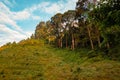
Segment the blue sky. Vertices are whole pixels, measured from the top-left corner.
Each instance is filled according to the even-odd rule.
[[[45,21],[49,20],[52,16],[59,12],[62,13],[63,13],[68,10],[74,10],[75,8],[76,2],[79,0],[0,0],[0,46],[8,42],[12,42],[15,41],[17,42],[23,39],[25,39],[31,36],[32,32],[33,34],[37,24],[41,21]]]

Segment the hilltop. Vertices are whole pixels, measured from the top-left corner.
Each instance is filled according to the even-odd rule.
[[[101,0],[103,1],[97,0],[93,0],[93,2],[90,1],[92,0],[79,0],[76,4],[75,10],[69,10],[63,13],[57,13],[47,21],[46,22],[42,21],[36,26],[35,33],[33,33],[29,39],[23,40],[18,43],[14,42],[12,43],[8,43],[0,47],[0,79],[3,80],[119,80],[120,78],[120,36],[119,38],[120,32],[120,8],[119,1],[117,0]]]
[[[92,54],[91,50],[87,49],[83,49],[72,51],[74,50],[55,48],[47,44],[45,44],[43,40],[34,40],[28,39],[30,40],[26,40],[19,42],[21,43],[15,44],[15,43],[5,47],[1,50],[0,51],[0,79],[3,80],[119,80],[120,78],[120,62],[107,59],[108,58],[103,57],[100,55],[90,55]]]

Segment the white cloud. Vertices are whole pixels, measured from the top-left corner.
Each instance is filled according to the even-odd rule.
[[[51,4],[49,3],[51,2],[43,2],[37,5],[34,5],[31,7],[25,10],[31,11],[29,12],[34,12],[36,10],[41,10]]]
[[[40,16],[32,16],[33,20],[40,20],[41,19]]]
[[[47,2],[49,3],[45,4],[47,5],[41,8],[41,6],[37,6],[37,10],[42,10],[42,11],[47,13],[50,14],[63,13],[68,10],[74,10],[76,5],[76,2],[79,0],[67,0],[66,2],[63,0],[61,0],[55,3]],[[39,5],[41,5],[40,3]]]
[[[1,46],[6,43],[9,42],[17,41],[15,42],[17,42],[28,37],[33,33],[31,32],[26,32],[26,34],[21,33],[17,31],[13,30],[9,28],[5,25],[0,24],[0,46]]]
[[[31,11],[28,7],[28,9],[24,9],[24,10],[18,12],[14,12],[10,11],[10,10],[6,5],[1,2],[0,3],[0,15],[2,13],[6,15],[11,19],[15,21],[16,20],[24,20],[30,18],[32,16],[33,16]]]
[[[30,36],[32,36],[30,35],[34,32],[23,32],[23,31],[17,23],[20,20],[26,20],[28,19],[39,20],[42,18],[40,17],[39,16],[34,14],[35,11],[39,11],[49,15],[49,14],[52,15],[53,15],[59,12],[62,13],[63,13],[68,10],[75,9],[76,2],[79,0],[66,0],[66,3],[65,1],[64,3],[65,0],[58,0],[58,2],[53,2],[55,3],[49,2],[43,2],[37,5],[34,5],[29,8],[25,8],[24,10],[18,12],[14,12],[9,9],[10,8],[6,6],[10,6],[13,7],[12,3],[13,4],[16,4],[15,0],[12,1],[14,2],[11,2],[7,0],[3,0],[4,3],[0,2],[0,46],[6,43],[7,42],[19,41]],[[7,26],[11,26],[13,28],[11,28]]]
[[[60,12],[61,7],[59,5],[55,3],[51,5],[43,8],[43,12],[44,11],[47,13],[52,14]]]
[[[0,13],[0,24],[4,24],[9,25],[16,29],[17,30],[22,31],[22,29],[18,26],[14,20],[13,20],[7,15],[1,12]]]
[[[11,6],[9,7],[13,7],[13,4],[8,0],[3,0],[3,1],[5,4]]]
[[[60,0],[57,2],[52,3],[54,2],[43,2],[37,5],[35,5],[27,9],[24,9],[31,13],[37,10],[38,11],[43,12],[49,14],[55,14],[60,12],[63,13],[68,10],[72,10],[70,9],[74,10],[76,5],[76,2],[79,0],[66,0],[66,3],[65,0]]]
[[[10,10],[6,5],[1,2],[0,3],[0,46],[6,43],[7,42],[19,41],[28,37],[33,33],[31,32],[24,32],[21,28],[17,23],[17,20],[22,20],[30,18],[31,13],[29,11],[25,10],[17,12],[14,12],[10,11]]]
[[[17,12],[13,12],[12,14],[12,18],[15,20],[23,20],[27,19],[32,15],[26,10],[22,10],[24,11]]]
[[[13,28],[17,30],[22,31],[22,29],[17,25],[15,20],[13,18],[14,15],[13,12],[10,11],[8,7],[1,2],[0,3],[0,24],[4,24],[12,26]]]
[[[0,12],[2,12],[6,14],[11,14],[10,10],[9,9],[6,5],[1,2],[0,3]]]

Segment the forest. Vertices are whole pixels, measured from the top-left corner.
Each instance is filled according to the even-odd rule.
[[[76,4],[75,10],[69,10],[62,14],[60,13],[55,14],[50,20],[46,22],[42,21],[37,25],[35,32],[36,33],[32,35],[31,38],[36,39],[44,39],[46,42],[47,43],[59,48],[68,48],[72,50],[78,49],[81,48],[87,48],[93,50],[101,50],[108,54],[112,52],[111,49],[115,48],[115,47],[119,46],[120,42],[120,36],[119,38],[120,32],[120,4],[119,0],[105,0],[97,1],[95,0],[92,2],[88,0],[78,0],[78,2]],[[114,53],[114,50],[113,51]]]
[[[57,13],[53,16],[47,21],[40,21],[36,26],[35,33],[31,35],[31,37],[27,39],[23,40],[22,40],[18,43],[14,42],[12,43],[10,42],[0,47],[0,79],[9,80],[9,79],[14,80],[69,80],[119,80],[120,78],[120,1],[118,0],[78,0],[76,3],[75,10],[69,10],[63,13]]]

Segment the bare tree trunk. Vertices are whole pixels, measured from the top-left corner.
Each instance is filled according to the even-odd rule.
[[[62,48],[62,37],[60,37],[60,48]]]
[[[110,47],[110,45],[108,41],[107,44],[106,43],[108,50]]]
[[[100,41],[100,37],[98,35],[97,39],[99,48],[100,46],[101,48],[100,43],[101,45]]]
[[[71,47],[73,51],[75,48],[75,44],[74,35],[72,33],[72,46]]]
[[[50,44],[50,34],[49,37],[48,42],[49,40],[48,44]]]
[[[85,42],[82,42],[82,47],[85,47]]]
[[[68,48],[68,46],[67,35],[66,36],[66,48]]]
[[[58,39],[58,46],[60,49],[60,39]]]
[[[76,37],[74,36],[75,48],[79,47],[78,46],[79,40],[78,41],[79,37],[78,36]]]
[[[90,28],[88,27],[87,27],[89,38],[92,50],[93,49],[94,49],[93,41],[92,41]]]
[[[97,38],[98,46],[101,47],[100,44],[101,44],[100,39],[100,33],[98,29],[99,28],[96,28],[97,34],[97,36],[96,34]]]

